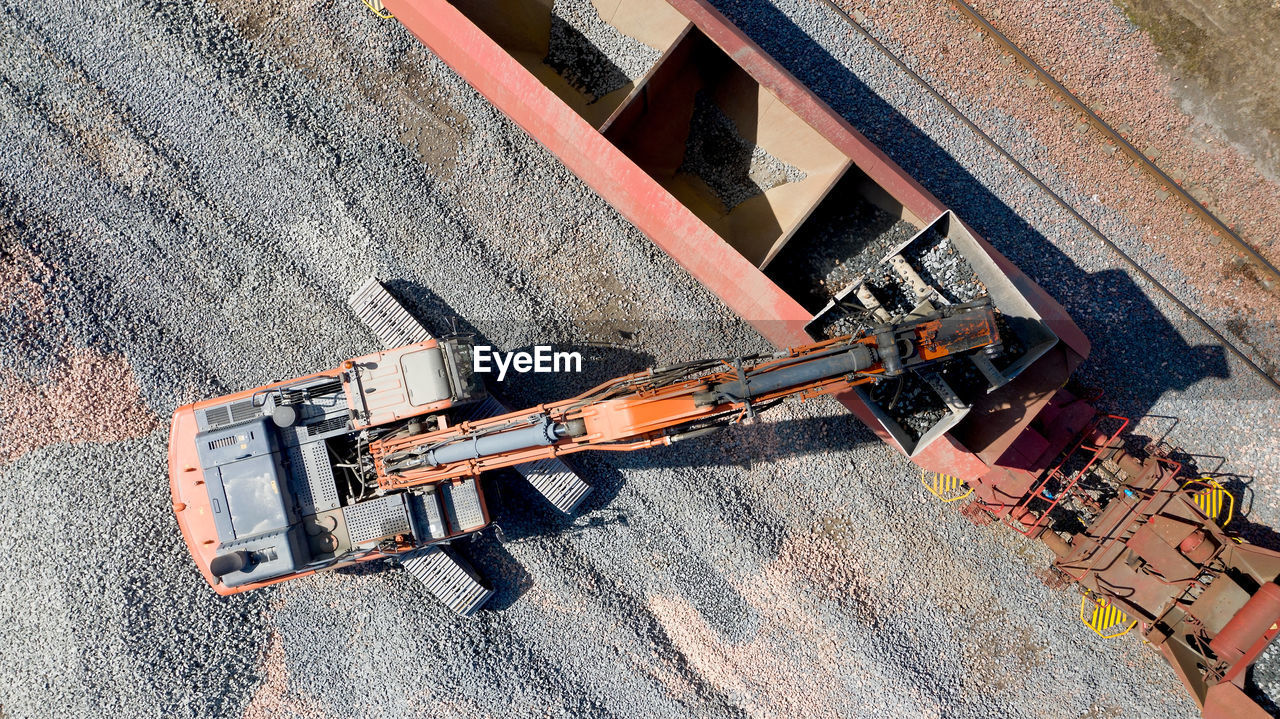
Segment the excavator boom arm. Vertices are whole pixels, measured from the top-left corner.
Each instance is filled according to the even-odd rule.
[[[619,378],[576,398],[439,429],[424,434],[373,441],[369,446],[381,490],[402,489],[587,450],[631,451],[671,443],[709,427],[736,422],[753,415],[758,407],[791,397],[841,392],[855,385],[895,378],[907,372],[981,351],[989,353],[999,350],[1000,338],[993,310],[987,301],[955,306],[924,318],[880,327],[860,336],[850,336],[799,347],[773,357],[749,362],[743,359],[688,363],[674,368],[651,370]]]

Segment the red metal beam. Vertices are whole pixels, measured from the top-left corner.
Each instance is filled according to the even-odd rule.
[[[811,314],[784,292],[553,93],[446,0],[390,0],[384,4],[403,25],[511,119],[560,158],[566,166],[696,278],[723,299],[728,306],[776,346],[796,346],[812,341],[803,329]]]
[[[763,336],[779,347],[803,345],[813,339],[803,330],[811,315],[540,81],[447,0],[386,0],[385,4],[398,20],[479,92],[561,160],[566,166]],[[852,160],[857,167],[919,221],[927,223],[945,211],[945,206],[704,0],[669,0],[670,4],[759,83]],[[1005,258],[975,235],[978,242],[1016,283],[1057,334],[1080,358],[1088,355],[1088,342],[1063,309]],[[979,456],[949,434],[924,449],[916,459],[921,466],[971,479],[984,474],[997,455],[994,450]],[[899,447],[853,392],[837,398],[893,447]],[[1035,415],[1028,410],[1007,432],[1011,440]],[[1049,398],[1047,393],[1034,403],[1037,410]]]

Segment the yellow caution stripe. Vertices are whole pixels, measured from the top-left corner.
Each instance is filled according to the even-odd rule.
[[[1234,495],[1215,479],[1207,476],[1191,480],[1183,484],[1182,489],[1193,488],[1192,501],[1205,515],[1209,519],[1218,523],[1222,527],[1228,526],[1234,515],[1235,503]]]
[[[923,470],[921,476],[921,481],[928,491],[944,503],[954,502],[963,499],[972,493],[972,488],[966,488],[965,483],[958,477],[942,473]]]
[[[1080,617],[1081,621],[1101,638],[1108,639],[1115,638],[1125,635],[1137,624],[1137,620],[1130,620],[1126,612],[1104,598],[1095,598],[1087,591],[1081,600]]]
[[[381,0],[362,0],[365,6],[378,17],[382,19],[392,19],[394,16],[385,9]]]

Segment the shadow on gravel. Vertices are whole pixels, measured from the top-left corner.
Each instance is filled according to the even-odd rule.
[[[1257,477],[1237,475],[1218,476],[1217,479],[1234,495],[1239,503],[1237,516],[1229,528],[1239,534],[1241,538],[1252,544],[1275,551],[1280,551],[1280,532],[1269,526],[1251,521],[1249,517],[1255,494],[1253,486],[1257,481]]]
[[[492,527],[451,545],[451,549],[468,561],[482,576],[486,584],[495,592],[485,604],[484,610],[499,612],[515,604],[534,584],[533,578],[506,548],[500,529]]]
[[[860,131],[1064,306],[1093,344],[1092,358],[1076,375],[1083,383],[1105,390],[1107,410],[1133,417],[1143,416],[1166,392],[1184,390],[1207,378],[1225,378],[1230,374],[1224,348],[1214,345],[1189,345],[1183,338],[1186,325],[1181,315],[1166,316],[1124,270],[1111,269],[1091,272],[1077,265],[1017,212],[1008,206],[943,148],[874,91],[779,9],[762,0],[711,0],[716,7],[853,126]],[[806,12],[830,15],[831,23],[843,27],[842,19],[818,3]],[[1060,211],[1035,219],[1044,228],[1061,222]],[[1113,258],[1101,245],[1096,255],[1110,265]],[[993,154],[992,163],[1001,166]]]
[[[601,337],[602,341],[553,342],[554,335],[545,344],[554,352],[577,352],[581,358],[581,371],[520,374],[511,369],[500,383],[495,370],[485,379],[491,393],[510,408],[514,409],[571,398],[615,377],[647,369],[656,363],[655,358],[639,348],[632,333],[605,330],[603,323],[601,327],[573,327],[565,333],[576,336]],[[431,290],[416,283],[393,279],[385,285],[429,331],[438,336],[460,334],[472,336],[476,345],[487,345],[500,352],[533,352],[537,345],[508,347],[492,341]]]

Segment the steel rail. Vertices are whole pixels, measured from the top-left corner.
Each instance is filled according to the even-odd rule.
[[[1143,279],[1155,288],[1273,388],[1280,393],[1280,381],[1261,367],[1206,320],[1164,285],[1084,216],[974,122],[932,85],[885,45],[834,0],[818,0],[834,11],[883,55],[912,79],[967,127],[1080,223]]]
[[[1280,280],[1280,271],[1228,225],[1188,192],[1149,157],[1138,149],[1087,105],[964,0],[952,0],[955,7],[969,17],[971,21],[993,38],[1022,64],[1033,72],[1041,82],[1053,89],[1059,96],[1085,116],[1089,123],[1138,163],[1168,190],[1181,199],[1198,214],[1213,225],[1215,234],[1224,235],[1239,251],[1237,257],[1243,256],[1265,275],[1259,282],[1265,290],[1273,291]]]

